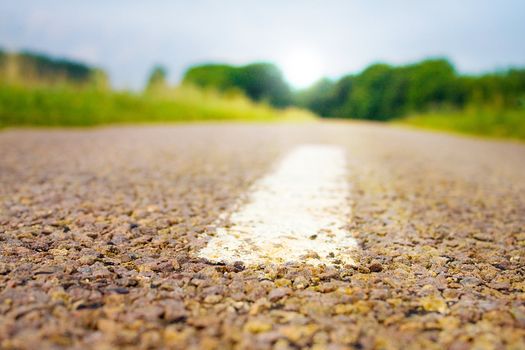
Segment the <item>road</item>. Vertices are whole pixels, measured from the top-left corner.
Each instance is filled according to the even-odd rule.
[[[318,349],[433,349],[517,349],[525,346],[525,144],[491,141],[370,124],[334,122],[291,125],[237,124],[123,127],[76,130],[3,130],[0,136],[0,349],[88,348],[275,349],[313,348]],[[344,150],[347,202],[341,204],[347,231],[358,244],[351,252],[353,264],[342,262],[307,264],[296,261],[278,264],[274,260],[221,263],[201,257],[215,237],[218,223],[238,208],[239,201],[248,201],[255,185],[274,171],[277,163],[303,145],[320,145]]]

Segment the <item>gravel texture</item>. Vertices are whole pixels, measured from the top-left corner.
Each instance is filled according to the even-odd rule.
[[[300,125],[197,125],[154,127],[122,127],[80,130],[4,130],[0,135],[0,349],[76,348],[81,349],[172,349],[398,349],[525,349],[525,145],[481,140],[386,127],[372,124],[319,123]],[[295,265],[247,267],[240,261],[230,265],[214,265],[195,256],[213,233],[212,223],[284,154],[300,143],[333,143],[348,149],[351,216],[347,220],[362,249],[356,253],[357,266],[334,267]]]

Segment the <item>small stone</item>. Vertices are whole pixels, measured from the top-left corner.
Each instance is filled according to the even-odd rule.
[[[293,284],[292,283],[289,279],[284,278],[280,278],[275,281],[275,285],[278,287],[289,287]]]
[[[85,255],[83,256],[82,256],[77,260],[80,265],[91,265],[95,263],[96,259],[96,257],[91,255]]]
[[[308,287],[309,285],[309,281],[303,276],[299,276],[294,279],[293,286],[296,289],[304,289]]]
[[[273,302],[278,300],[291,293],[291,289],[289,288],[281,287],[283,288],[278,288],[271,290],[268,296],[268,299]]]
[[[91,310],[100,308],[104,306],[104,304],[100,302],[94,302],[88,303],[80,302],[76,308],[78,310],[84,310],[86,309]]]
[[[111,290],[118,294],[128,294],[129,292],[130,291],[126,288],[120,287],[116,287],[118,288],[114,288]]]
[[[382,264],[376,261],[374,262],[372,262],[368,267],[368,269],[372,272],[380,272],[384,269],[383,268]]]
[[[459,298],[460,294],[460,292],[456,289],[445,289],[443,292],[443,297],[447,300],[456,300]]]
[[[353,312],[353,306],[350,304],[337,304],[336,306],[335,304],[334,312],[339,315],[342,314],[349,314]]]
[[[479,278],[475,277],[469,277],[471,276],[461,279],[460,283],[464,286],[467,287],[473,287],[477,286],[481,284],[481,280]]]
[[[519,327],[525,327],[525,308],[513,307],[510,311],[513,317],[516,321],[518,323]]]
[[[301,258],[306,260],[309,259],[320,259],[320,257],[318,253],[314,251],[308,251],[307,253],[301,256]]]
[[[286,338],[294,343],[297,343],[301,341],[309,340],[318,329],[318,326],[313,324],[309,324],[311,325],[306,325],[302,326],[298,325],[293,325],[282,327],[279,332]]]
[[[184,307],[184,304],[181,302],[170,301],[164,305],[163,314],[163,319],[171,323],[177,323],[186,321],[188,316],[187,312]]]
[[[170,327],[169,327],[165,329],[163,336],[164,341],[167,345],[172,346],[180,346],[180,344],[184,344],[186,341],[190,336],[190,331],[187,329],[180,331],[179,332],[176,328]]]
[[[479,233],[477,233],[473,235],[473,238],[479,241],[488,242],[489,242],[493,241],[493,237],[491,235],[487,234]]]
[[[442,314],[446,313],[448,309],[447,305],[444,299],[439,296],[434,295],[430,295],[421,299],[420,302],[421,307],[426,311],[433,312],[438,312]]]
[[[67,256],[68,252],[68,250],[66,249],[50,249],[49,252],[54,256]]]
[[[233,265],[235,272],[240,272],[244,270],[245,268],[245,266],[243,262],[241,261],[235,261]]]
[[[520,259],[520,256],[516,255],[517,256],[513,256],[509,259],[511,263],[519,263]]]
[[[219,295],[213,294],[215,295],[209,295],[205,297],[204,302],[210,304],[215,304],[221,301],[222,299],[223,298]]]
[[[491,288],[498,290],[509,290],[511,287],[511,285],[509,281],[501,280],[495,280],[490,283],[487,285]]]
[[[253,320],[248,322],[247,322],[244,327],[245,331],[247,331],[251,333],[260,333],[269,331],[273,328],[271,323],[259,320]]]
[[[271,308],[271,305],[266,299],[262,298],[253,303],[251,307],[250,306],[249,315],[253,316],[257,315],[263,311],[267,310]]]
[[[327,293],[332,292],[337,289],[336,285],[330,282],[326,282],[328,283],[323,283],[318,286],[317,289],[319,292],[323,293]]]
[[[0,263],[0,275],[4,275],[8,274],[11,270],[11,269],[8,265],[4,263]]]
[[[97,325],[98,330],[104,333],[117,333],[119,329],[118,323],[112,320],[106,319],[102,319],[98,320]]]

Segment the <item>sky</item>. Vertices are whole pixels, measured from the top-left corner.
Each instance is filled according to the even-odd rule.
[[[525,65],[525,0],[364,0],[360,1],[342,0],[94,0],[87,1],[72,0],[0,0],[0,47],[9,50],[31,49],[55,56],[76,59],[103,68],[108,72],[115,88],[141,89],[153,65],[162,64],[168,69],[171,82],[178,83],[187,67],[200,63],[217,62],[244,64],[256,61],[274,62],[282,69],[286,79],[295,87],[303,87],[323,76],[334,78],[350,73],[356,73],[375,62],[398,64],[410,63],[427,57],[448,57],[462,73],[476,73]]]

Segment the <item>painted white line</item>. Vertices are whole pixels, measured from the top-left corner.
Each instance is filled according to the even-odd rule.
[[[349,188],[345,153],[343,149],[335,146],[321,145],[303,145],[290,152],[279,164],[275,170],[255,183],[250,190],[244,204],[240,204],[238,209],[229,216],[229,227],[224,227],[224,221],[217,222],[218,227],[207,245],[199,252],[199,256],[212,261],[230,263],[241,261],[246,264],[300,262],[316,265],[321,264],[354,264],[349,252],[357,248],[357,242],[346,229],[351,211],[348,201]]]

